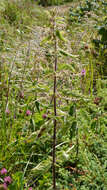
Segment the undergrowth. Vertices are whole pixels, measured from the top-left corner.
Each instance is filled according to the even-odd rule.
[[[43,190],[52,189],[52,154],[53,132],[53,121],[57,122],[56,131],[56,144],[55,148],[56,154],[56,161],[55,165],[56,173],[56,185],[57,189],[63,190],[107,190],[107,184],[107,130],[106,125],[107,121],[107,117],[106,113],[107,109],[106,70],[106,14],[106,2],[102,1],[81,1],[80,3],[76,1],[71,2],[71,6],[62,15],[63,6],[56,8],[54,12],[56,26],[53,28],[53,8],[45,8],[39,7],[35,1],[31,0],[25,1],[26,0],[8,1],[2,0],[0,3],[0,59],[0,148],[0,188],[3,188],[2,184],[8,185],[8,189],[20,190],[29,189]],[[53,96],[54,77],[56,76],[56,96]],[[55,58],[55,54],[57,54],[57,71],[53,70]],[[54,114],[54,97],[57,100],[56,105],[57,115]],[[59,16],[60,7],[62,16]],[[55,38],[57,47],[55,51]],[[102,25],[102,17],[104,21]]]

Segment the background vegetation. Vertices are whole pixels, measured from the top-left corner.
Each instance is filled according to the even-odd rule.
[[[107,133],[107,117],[106,113],[107,109],[107,91],[106,87],[107,81],[106,77],[107,71],[106,62],[107,64],[107,3],[103,0],[98,1],[94,0],[69,1],[63,5],[56,6],[43,7],[37,4],[43,4],[43,1],[36,2],[32,0],[1,0],[0,3],[0,151],[0,183],[4,185],[5,181],[10,190],[26,190],[31,189],[42,190],[53,189],[52,184],[52,155],[53,133],[53,120],[57,120],[56,139],[56,183],[57,189],[63,190],[107,190]],[[57,79],[57,89],[56,96],[57,102],[56,107],[58,116],[54,117],[54,109],[53,94],[54,78],[55,73]],[[56,74],[54,71],[54,59],[57,54],[57,69]],[[10,176],[12,181],[6,178],[6,176]],[[57,48],[55,51],[55,40],[57,44]],[[64,1],[58,1],[59,4]],[[48,5],[51,5],[48,0]],[[7,171],[3,170],[5,167]]]

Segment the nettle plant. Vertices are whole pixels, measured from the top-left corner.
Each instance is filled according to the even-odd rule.
[[[41,46],[45,47],[46,51],[46,57],[49,63],[48,64],[47,69],[43,73],[48,75],[47,76],[45,75],[45,81],[48,77],[48,85],[50,86],[50,90],[52,90],[52,85],[53,87],[53,91],[52,96],[50,100],[50,102],[47,108],[47,113],[46,115],[42,114],[44,119],[48,119],[50,120],[50,124],[49,125],[53,123],[53,130],[52,134],[53,138],[52,143],[53,145],[51,149],[52,151],[52,170],[53,188],[55,190],[55,188],[56,190],[58,185],[56,181],[58,174],[59,176],[58,171],[60,167],[58,161],[62,157],[63,157],[65,153],[65,157],[67,156],[66,152],[58,151],[58,154],[56,149],[67,142],[62,142],[61,133],[63,133],[67,126],[62,130],[60,126],[60,125],[64,125],[64,117],[68,114],[63,110],[65,109],[66,110],[67,108],[63,106],[64,101],[67,102],[69,101],[67,99],[63,97],[66,92],[62,91],[61,87],[62,88],[64,88],[64,85],[69,85],[69,81],[68,84],[65,82],[64,73],[64,69],[70,69],[70,73],[74,69],[72,65],[71,66],[67,64],[63,63],[60,66],[59,60],[61,61],[62,57],[71,57],[75,59],[79,56],[73,55],[62,49],[63,43],[67,42],[66,41],[61,31],[57,28],[58,23],[58,21],[59,23],[61,18],[57,18],[57,9],[56,9],[50,13],[53,15],[51,16],[50,17],[49,34],[47,36],[41,43]],[[70,133],[70,136],[75,136],[76,127],[77,125],[76,121],[74,121],[71,127],[71,129],[73,125],[73,128]],[[40,184],[40,187],[45,189],[45,185],[47,189],[49,187],[47,186],[46,185],[46,181],[39,180]],[[70,109],[69,115],[73,115],[75,111],[75,119],[73,120],[76,120],[76,114],[75,110],[73,106],[71,106]],[[48,160],[48,165],[44,166],[46,168],[50,170],[51,168],[50,158],[48,155],[47,162]],[[77,152],[76,159],[78,156],[78,131],[77,134]],[[41,137],[42,133],[42,130],[46,130],[46,128],[42,127],[40,132],[39,134]],[[33,172],[35,172],[39,169],[39,165],[33,169]],[[43,165],[47,164],[46,160],[45,162],[44,160]],[[67,151],[70,152],[72,148]],[[43,167],[42,162],[40,165]],[[65,100],[62,99],[64,98]],[[43,187],[42,185],[43,182]]]

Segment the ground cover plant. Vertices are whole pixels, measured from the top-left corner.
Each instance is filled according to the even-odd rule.
[[[106,10],[107,5],[105,0],[97,1],[93,0],[86,1],[82,0],[79,2],[75,0],[63,5],[56,6],[43,7],[33,0],[10,0],[12,1],[2,0],[0,2],[0,96],[0,189],[19,190],[30,190],[34,189],[39,190],[55,189],[62,190],[107,190],[107,125],[106,127],[107,120],[106,109],[107,111],[106,66],[107,59],[106,52],[107,48],[106,39],[106,23],[107,19]]]

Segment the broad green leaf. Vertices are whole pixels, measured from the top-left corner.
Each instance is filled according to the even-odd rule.
[[[74,55],[67,52],[61,49],[59,49],[59,51],[62,55],[71,57],[75,58],[80,57],[78,55]]]
[[[60,39],[58,40],[66,41],[61,32],[62,31],[56,30],[56,36]]]

